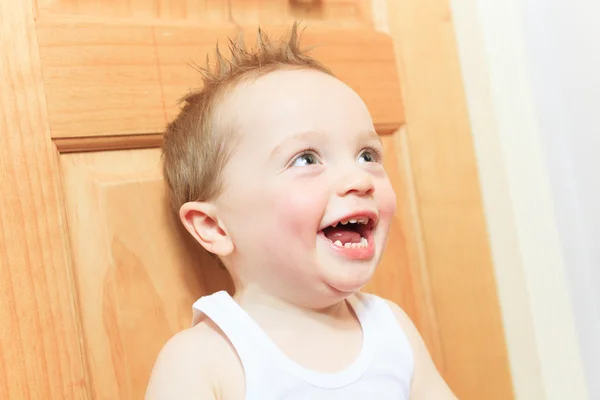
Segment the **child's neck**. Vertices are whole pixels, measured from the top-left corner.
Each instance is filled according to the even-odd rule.
[[[266,292],[259,287],[255,286],[246,286],[244,289],[236,293],[234,297],[237,303],[261,325],[266,325],[274,327],[277,325],[302,328],[309,328],[312,326],[325,324],[331,327],[344,327],[355,324],[356,318],[353,312],[344,299],[328,307],[317,309],[306,308]]]
[[[320,309],[313,309],[302,307],[256,288],[247,287],[234,295],[237,302],[269,337],[278,348],[291,360],[308,369],[325,373],[334,373],[342,370],[352,363],[360,354],[364,339],[360,323],[347,301],[343,299],[328,307]]]

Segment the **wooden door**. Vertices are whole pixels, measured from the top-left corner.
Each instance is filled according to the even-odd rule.
[[[250,37],[258,23],[275,35],[297,18],[307,22],[303,45],[320,44],[313,52],[366,100],[385,145],[387,170],[398,195],[398,209],[383,262],[367,290],[396,301],[413,317],[448,383],[462,399],[509,399],[512,391],[461,84],[447,0],[389,0],[387,10],[383,0],[263,0],[158,0],[150,1],[34,0],[0,3],[1,56],[0,119],[0,235],[0,399],[141,399],[156,355],[168,337],[189,325],[191,304],[199,296],[232,287],[229,277],[184,234],[168,212],[160,170],[161,130],[177,111],[176,99],[201,81],[188,62],[201,61],[217,42],[244,29]]]

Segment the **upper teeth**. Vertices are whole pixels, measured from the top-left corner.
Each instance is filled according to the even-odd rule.
[[[338,221],[343,225],[347,225],[349,223],[357,224],[355,223],[362,224],[368,224],[369,220],[368,218],[358,218],[354,219],[350,219]],[[332,225],[334,227],[335,227],[339,224],[337,222]]]

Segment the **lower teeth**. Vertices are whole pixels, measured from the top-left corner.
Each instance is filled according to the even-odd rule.
[[[338,240],[334,242],[333,243],[338,246],[348,248],[365,248],[368,246],[368,242],[366,238],[362,237],[361,238],[360,242],[356,243],[352,243],[348,242],[344,244],[339,240]]]

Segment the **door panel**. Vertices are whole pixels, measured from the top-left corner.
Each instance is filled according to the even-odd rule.
[[[38,24],[37,29],[41,60],[48,106],[48,112],[52,137],[71,137],[97,135],[134,134],[157,132],[166,124],[160,85],[160,78],[154,45],[154,31],[151,27],[113,26],[109,29],[101,25],[82,25]]]
[[[179,109],[177,101],[192,88],[198,87],[201,82],[200,75],[190,64],[195,62],[203,64],[207,53],[212,53],[218,40],[225,44],[227,37],[236,38],[237,32],[233,24],[209,28],[124,26],[82,25],[47,23],[39,23],[37,28],[51,130],[53,138],[126,135],[156,133],[163,130],[168,120],[172,119]],[[393,44],[389,36],[370,31],[341,32],[325,28],[308,31],[303,35],[303,46],[320,45],[314,51],[315,55],[364,98],[373,115],[380,133],[391,133],[403,123],[403,110],[393,50]],[[250,46],[255,39],[256,28],[245,32]],[[275,34],[282,33],[283,26],[268,29]],[[375,73],[379,79],[372,79]]]
[[[200,296],[218,289],[232,290],[231,281],[223,269],[184,233],[168,206],[160,168],[160,149],[64,154],[61,158],[74,273],[85,346],[92,382],[93,396],[97,399],[133,399],[142,398],[152,366],[161,347],[173,334],[189,326],[191,321],[191,304]]]

